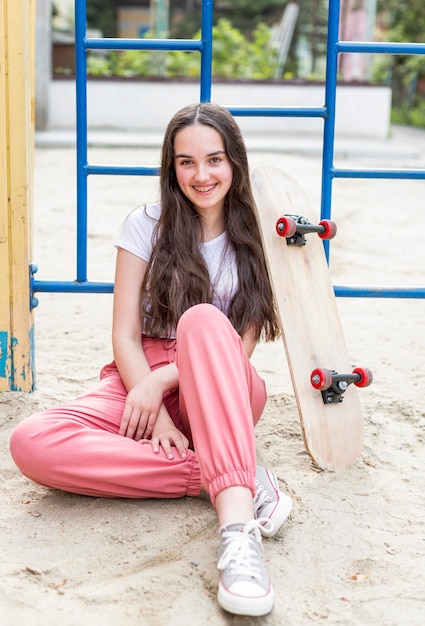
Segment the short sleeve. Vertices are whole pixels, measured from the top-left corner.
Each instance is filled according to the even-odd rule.
[[[160,215],[160,205],[156,204],[150,204],[138,208],[131,212],[124,222],[119,236],[115,243],[115,247],[124,249],[130,252],[144,260],[149,261],[152,251],[153,234]]]

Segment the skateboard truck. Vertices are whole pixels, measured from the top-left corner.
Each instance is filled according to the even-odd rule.
[[[286,215],[278,218],[276,225],[276,230],[278,235],[286,238],[288,245],[302,246],[306,244],[306,239],[305,235],[311,233],[317,233],[321,239],[331,239],[336,235],[337,227],[335,223],[331,220],[322,220],[317,224],[313,224],[306,218],[302,216],[292,215]]]
[[[311,373],[310,380],[313,387],[321,391],[322,397],[324,404],[334,403],[343,401],[343,394],[352,382],[358,387],[365,387],[370,385],[373,380],[373,373],[367,368],[359,368],[354,369],[351,374],[338,374],[335,370],[331,370],[323,368],[317,368]]]

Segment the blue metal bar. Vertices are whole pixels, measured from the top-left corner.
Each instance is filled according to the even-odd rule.
[[[112,175],[135,176],[158,176],[160,171],[159,167],[138,166],[120,165],[102,165],[88,164],[85,169],[87,175]]]
[[[201,36],[202,44],[200,78],[200,102],[209,102],[211,98],[212,70],[212,40],[213,18],[213,0],[203,0],[202,4],[201,25]]]
[[[339,53],[361,53],[384,54],[393,54],[416,55],[425,54],[425,43],[410,43],[388,42],[345,42],[338,42],[336,48]]]
[[[361,287],[339,286],[334,286],[335,295],[341,297],[357,297],[380,298],[411,298],[416,299],[425,298],[425,288],[417,287],[405,287],[365,286]]]
[[[333,168],[335,128],[336,90],[337,82],[338,60],[337,48],[340,10],[340,4],[339,0],[329,1],[328,18],[327,48],[326,63],[325,98],[325,105],[326,113],[324,125],[322,159],[321,219],[329,219],[331,215],[332,191],[332,177],[331,172]],[[324,241],[323,243],[328,263],[330,252],[329,241]]]
[[[235,116],[245,117],[249,116],[264,117],[300,117],[325,118],[327,114],[327,110],[326,107],[227,107],[230,113]]]
[[[187,39],[145,39],[107,38],[86,38],[84,44],[85,50],[169,50],[196,51],[201,51],[203,47],[203,40]]]
[[[419,287],[399,287],[395,286],[391,287],[381,286],[336,286],[334,288],[335,295],[339,297],[395,298],[400,297],[418,299],[425,297],[425,288]],[[48,293],[112,293],[114,287],[113,283],[89,281],[84,282],[74,281],[63,281],[33,280],[33,293],[37,293],[41,292]]]
[[[85,42],[86,34],[86,0],[75,0],[75,44],[76,78],[76,148],[77,170],[76,174],[77,186],[77,238],[76,242],[77,268],[77,280],[83,282],[87,280],[87,180],[85,169],[87,162],[87,101],[86,58]]]
[[[86,281],[82,282],[78,281],[50,281],[46,280],[42,281],[37,280],[33,280],[33,292],[42,292],[75,293],[113,293],[113,283],[94,282]]]
[[[335,168],[331,171],[334,178],[357,178],[380,179],[413,179],[420,180],[425,179],[425,170],[421,169],[415,169],[411,170],[405,169],[398,170],[392,169],[371,169],[363,170],[341,169]]]

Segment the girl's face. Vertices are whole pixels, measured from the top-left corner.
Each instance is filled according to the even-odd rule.
[[[232,183],[233,175],[232,166],[225,152],[224,144],[220,135],[215,129],[204,125],[193,125],[184,128],[177,133],[174,140],[174,163],[178,184],[182,192],[193,204],[197,212],[204,216],[223,213],[224,201]]]

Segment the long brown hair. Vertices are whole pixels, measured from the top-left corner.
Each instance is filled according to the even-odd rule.
[[[235,251],[238,279],[238,287],[231,301],[227,315],[237,332],[242,336],[250,327],[254,327],[257,340],[262,333],[266,340],[274,340],[279,334],[279,330],[272,292],[266,266],[250,183],[246,149],[238,126],[229,112],[221,106],[211,103],[201,103],[185,107],[172,118],[166,130],[162,150],[160,181],[161,214],[155,230],[154,247],[147,269],[141,292],[141,313],[145,320],[144,331],[153,336],[168,336],[176,326],[183,312],[195,304],[212,302],[213,292],[207,268],[198,246],[202,236],[202,223],[196,210],[179,188],[174,163],[174,141],[177,133],[188,126],[200,124],[214,128],[220,135],[233,170],[233,181],[225,201],[224,213],[225,227],[229,244]]]

